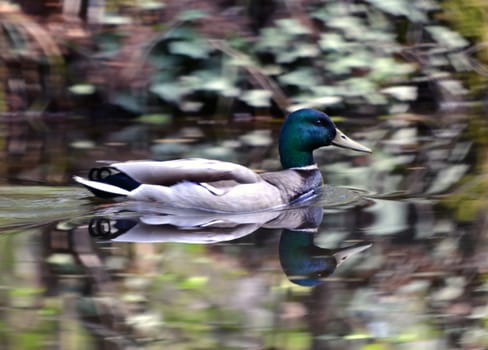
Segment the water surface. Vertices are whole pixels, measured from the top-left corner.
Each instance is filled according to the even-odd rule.
[[[471,137],[467,120],[446,127],[417,119],[396,117],[384,123],[374,119],[354,123],[347,121],[339,127],[374,149],[373,156],[328,147],[315,153],[327,184],[323,195],[312,204],[284,211],[236,215],[222,215],[156,208],[131,202],[105,203],[93,199],[87,191],[71,183],[72,174],[83,175],[97,160],[162,159],[196,156],[233,161],[260,170],[278,170],[276,143],[279,122],[268,119],[195,122],[192,118],[167,126],[116,121],[103,125],[83,119],[49,118],[35,122],[18,120],[4,124],[12,136],[5,141],[0,207],[1,294],[0,337],[5,349],[89,348],[94,349],[159,349],[164,346],[173,349],[364,349],[368,346],[424,349],[440,349],[482,344],[486,317],[485,253],[487,224],[485,210],[486,191],[481,154],[486,154],[486,144]]]

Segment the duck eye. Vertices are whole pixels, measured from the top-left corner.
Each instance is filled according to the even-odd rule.
[[[317,119],[315,122],[316,125],[324,125],[324,123],[322,119]]]

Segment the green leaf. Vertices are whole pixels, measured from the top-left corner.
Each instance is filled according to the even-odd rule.
[[[154,84],[150,89],[151,92],[157,95],[164,100],[170,102],[179,103],[185,95],[192,91],[192,89],[182,84],[171,82],[173,83],[162,83]]]
[[[254,89],[256,90],[251,90],[247,91],[240,96],[239,98],[243,101],[247,103],[249,105],[255,107],[266,107],[270,106],[270,101],[272,96],[272,92],[268,90]]]
[[[132,23],[132,19],[131,18],[127,16],[113,15],[105,15],[102,19],[102,23],[109,25],[117,26],[118,25],[127,25]]]
[[[106,31],[101,33],[94,38],[98,46],[100,53],[105,55],[109,54],[113,54],[119,50],[121,46],[122,36],[120,32],[110,32]]]
[[[357,68],[367,68],[371,65],[374,60],[374,56],[366,50],[362,50],[346,56],[342,55],[335,55],[338,59],[326,61],[326,69],[331,72],[338,75],[346,74],[350,73],[352,69]]]
[[[444,79],[439,82],[439,84],[442,89],[446,91],[453,96],[460,95],[466,95],[468,92],[460,81],[452,79]]]
[[[264,73],[268,75],[275,76],[282,74],[284,69],[282,65],[274,64],[270,65],[266,65],[261,67],[261,71]]]
[[[200,111],[203,107],[204,104],[202,102],[196,101],[190,101],[184,100],[186,101],[182,101],[179,105],[179,108],[184,112],[188,112],[188,113],[192,112],[196,112]]]
[[[365,29],[362,21],[360,18],[352,16],[343,16],[339,17],[334,17],[328,22],[328,26],[338,29],[342,30],[346,35],[352,31],[357,31],[359,30],[364,33],[366,29]]]
[[[281,19],[276,21],[276,23],[282,32],[295,36],[302,35],[311,34],[311,33],[310,29],[301,23],[297,20],[293,18],[284,18],[286,19]]]
[[[465,47],[470,43],[458,33],[453,31],[446,27],[440,26],[428,26],[426,29],[431,35],[435,41],[441,45],[451,49],[457,49]]]
[[[148,59],[152,65],[159,70],[157,74],[159,81],[165,80],[169,80],[174,79],[173,72],[165,71],[172,67],[177,67],[180,63],[181,57],[174,55],[169,54],[161,49],[157,49],[152,51],[148,58]]]
[[[121,107],[126,110],[137,114],[142,113],[142,112],[144,108],[143,104],[140,99],[136,96],[127,92],[120,92],[122,93],[118,93],[113,101],[113,103]]]
[[[315,70],[311,68],[300,68],[296,70],[278,77],[279,81],[284,84],[302,87],[310,87],[314,85],[318,85],[317,75],[319,76]]]
[[[72,142],[68,145],[72,148],[75,149],[85,150],[92,149],[95,147],[95,143],[91,140],[76,140]]]
[[[300,103],[290,106],[288,110],[297,110],[303,108],[324,108],[324,107],[340,103],[342,100],[342,98],[338,96],[325,96],[321,97],[305,96],[301,98],[299,95],[296,99]],[[338,120],[334,120],[335,123]]]
[[[353,42],[349,42],[344,40],[343,36],[337,33],[325,33],[321,35],[319,42],[319,47],[324,51],[336,51],[338,52],[351,51],[360,44]]]
[[[376,87],[373,82],[366,78],[350,78],[339,83],[343,87],[342,92],[344,96],[361,96],[365,97],[366,95],[374,93],[376,91]]]
[[[388,103],[388,102],[385,96],[379,93],[375,92],[371,92],[371,93],[364,95],[363,97],[369,104],[374,105],[384,105]]]
[[[178,20],[183,21],[193,21],[203,19],[208,17],[209,16],[207,12],[200,10],[193,9],[191,10],[186,10],[179,14],[178,19]]]
[[[323,6],[321,8],[317,10],[312,12],[310,15],[311,17],[319,20],[327,24],[328,22],[332,17],[331,13],[329,11],[329,7]]]
[[[222,72],[218,70],[202,70],[195,72],[190,76],[184,77],[185,83],[189,86],[196,91],[207,91],[220,93],[224,96],[229,97],[234,97],[239,94],[240,90],[235,84],[235,78],[231,75],[222,74]]]
[[[219,92],[224,96],[229,97],[236,97],[240,93],[240,89],[234,86],[234,84],[228,79],[224,77],[218,77],[220,78],[213,79],[203,83],[199,89],[203,90]]]
[[[277,55],[277,63],[288,63],[293,62],[299,58],[313,57],[317,57],[320,53],[316,45],[309,44],[305,43],[300,43],[295,45],[291,50],[284,51]]]
[[[417,97],[417,88],[414,86],[395,86],[387,88],[381,90],[382,93],[385,93],[394,97],[398,100],[403,101],[414,101]]]
[[[169,31],[164,37],[166,39],[193,39],[198,35],[195,31],[194,29],[187,25],[181,25]]]
[[[21,51],[27,48],[27,45],[28,41],[24,34],[19,28],[18,26],[8,23],[2,23],[2,25],[4,32],[8,38],[11,45],[11,49]]]
[[[387,13],[391,15],[398,16],[404,16],[410,20],[416,22],[426,22],[427,18],[425,14],[416,8],[416,2],[409,0],[365,0],[369,3],[378,9]]]
[[[68,90],[72,93],[78,95],[91,95],[95,93],[96,89],[95,85],[91,84],[77,84],[69,87]]]
[[[169,45],[169,49],[172,54],[177,54],[190,57],[196,59],[207,59],[210,53],[213,49],[208,45],[206,41],[200,40],[194,40],[192,41],[181,41],[171,42]]]
[[[384,57],[380,58],[376,58],[372,63],[371,72],[369,75],[369,79],[377,81],[383,81],[389,79],[393,79],[398,80],[405,76],[414,72],[416,68],[413,64],[398,62],[394,59],[390,57]]]
[[[255,47],[257,51],[265,51],[278,52],[288,46],[290,38],[286,35],[285,35],[278,29],[274,27],[264,28],[260,33],[259,39]]]
[[[241,55],[243,56],[234,57],[230,57],[228,61],[228,64],[232,66],[241,67],[252,67],[256,66],[256,64],[251,57]]]

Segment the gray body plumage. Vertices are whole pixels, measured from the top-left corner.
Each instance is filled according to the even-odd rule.
[[[196,158],[160,162],[154,161],[133,161],[113,164],[109,166],[126,174],[142,184],[130,192],[107,184],[75,177],[76,181],[90,188],[126,196],[132,200],[152,201],[183,208],[193,208],[219,212],[241,212],[280,208],[312,196],[314,192],[322,185],[322,177],[316,165],[258,174],[243,166],[234,163]]]

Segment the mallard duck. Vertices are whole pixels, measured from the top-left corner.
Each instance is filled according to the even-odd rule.
[[[289,114],[282,125],[279,140],[279,154],[283,170],[258,174],[247,167],[229,162],[196,158],[165,161],[130,161],[111,164],[105,167],[95,168],[90,171],[88,179],[75,176],[74,180],[83,185],[99,197],[108,197],[125,196],[132,200],[157,202],[180,208],[191,208],[216,212],[248,212],[284,208],[295,203],[314,197],[323,183],[322,177],[313,157],[313,150],[324,146],[333,145],[363,152],[371,152],[370,149],[349,138],[339,130],[326,114],[314,109],[300,109]]]

